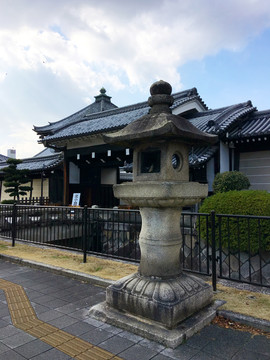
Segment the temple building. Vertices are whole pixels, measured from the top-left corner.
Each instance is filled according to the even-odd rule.
[[[118,107],[111,102],[111,97],[106,94],[106,90],[102,88],[99,95],[95,96],[95,101],[81,110],[61,120],[42,126],[34,126],[34,131],[39,135],[40,141],[46,149],[31,159],[24,159],[20,167],[29,169],[32,173],[34,193],[49,197],[51,203],[67,205],[71,204],[73,193],[81,193],[80,205],[111,207],[118,205],[119,201],[113,196],[112,186],[117,183],[132,180],[132,150],[126,147],[104,144],[103,135],[117,131],[149,112],[149,106],[147,101],[122,107]],[[193,146],[189,154],[190,180],[207,183],[211,194],[213,179],[217,173],[232,170],[239,170],[247,175],[251,184],[251,189],[270,190],[270,110],[260,111],[249,101],[216,109],[209,109],[201,98],[196,88],[171,94],[174,98],[174,103],[171,108],[173,114],[183,116],[199,129],[208,133],[218,135],[218,140],[216,144],[209,146]],[[0,179],[1,177],[1,168],[5,165],[5,161],[0,161]]]

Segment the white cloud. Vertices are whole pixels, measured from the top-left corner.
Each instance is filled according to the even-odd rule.
[[[221,50],[241,51],[249,41],[270,26],[270,11],[269,0],[188,0],[138,0],[134,1],[118,0],[0,0],[0,92],[2,104],[0,111],[0,121],[11,135],[8,139],[1,134],[0,153],[6,153],[6,149],[12,147],[24,149],[24,156],[34,155],[37,137],[31,129],[33,124],[42,125],[51,120],[55,121],[59,119],[55,114],[51,104],[55,100],[52,96],[55,90],[44,84],[44,74],[50,74],[64,84],[72,84],[80,93],[82,99],[92,99],[102,85],[116,92],[125,89],[132,94],[137,90],[144,92],[154,80],[163,79],[171,83],[175,92],[181,89],[181,75],[178,70],[180,66],[192,60],[197,60],[217,53]],[[28,86],[21,87],[27,91],[37,89],[33,97],[22,96],[23,101],[29,101],[28,109],[19,104],[19,100],[12,97],[12,91],[8,92],[9,78],[14,77],[15,70],[27,72],[26,79]],[[30,74],[40,74],[43,81],[30,86]],[[37,110],[41,96],[45,97],[43,113],[39,115]],[[17,126],[11,127],[5,125],[12,122]],[[3,115],[4,108],[10,110]]]
[[[4,81],[6,79],[7,73],[3,72],[0,72],[0,82]]]
[[[163,78],[171,82],[177,88],[181,87],[180,78],[177,68],[188,61],[216,53],[221,49],[237,50],[244,46],[248,40],[270,25],[270,9],[268,1],[244,0],[211,1],[195,0],[185,2],[181,0],[143,1],[130,2],[117,0],[91,1],[60,0],[56,1],[35,1],[23,0],[10,2],[2,0],[2,6],[7,11],[2,11],[0,17],[0,49],[1,67],[5,65],[37,70],[43,67],[50,69],[57,76],[70,78],[82,89],[92,90],[102,82],[117,89],[127,86],[147,87],[153,79]],[[5,14],[10,13],[14,6],[14,2],[19,6],[18,11],[12,13],[11,21],[7,22]],[[128,84],[124,84],[124,79],[128,79]]]
[[[35,133],[29,127],[29,123],[25,122],[10,121],[9,119],[1,119],[5,125],[5,132],[9,134],[9,136],[1,136],[0,154],[7,155],[7,150],[12,148],[16,149],[17,155],[16,153],[17,158],[22,158],[31,157],[41,151],[45,147],[37,143],[37,137]]]

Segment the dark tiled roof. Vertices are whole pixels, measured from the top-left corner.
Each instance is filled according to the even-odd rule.
[[[215,153],[218,149],[218,147],[216,146],[210,146],[206,147],[196,147],[192,148],[189,154],[189,165],[192,167],[196,167],[207,162]]]
[[[35,130],[38,134],[46,136],[48,134],[52,134],[61,129],[70,125],[75,124],[83,118],[88,115],[105,111],[117,108],[118,107],[109,101],[99,101],[93,103],[73,114],[59,121],[52,123],[50,123],[47,125],[39,127],[38,126],[34,126],[34,132]],[[109,98],[108,96],[105,97]],[[102,95],[101,98],[102,100]]]
[[[108,116],[97,116],[99,117],[91,116],[85,117],[84,121],[81,121],[73,125],[63,129],[50,136],[50,135],[45,138],[45,141],[55,140],[62,139],[71,138],[97,133],[105,132],[111,130],[117,129],[125,126],[131,122],[135,119],[140,117],[144,115],[148,112],[148,108],[138,108],[131,110],[127,111],[115,112],[108,114]]]
[[[140,117],[147,114],[150,108],[147,102],[143,102],[136,104],[92,114],[86,114],[81,116],[76,122],[63,127],[52,134],[45,137],[44,142],[51,142],[68,138],[72,138],[97,133],[106,132],[122,128]],[[171,109],[173,109],[180,105],[190,102],[197,99],[206,110],[207,108],[197,93],[197,90],[194,88],[192,89],[173,94],[175,101]]]
[[[40,172],[43,170],[47,170],[56,168],[63,161],[63,157],[62,153],[57,153],[59,154],[51,155],[52,156],[35,157],[31,158],[23,159],[23,162],[16,167],[19,169],[26,169],[32,172]],[[0,162],[0,173],[3,168],[8,166],[6,162]]]
[[[8,157],[1,154],[0,155],[0,162],[4,161],[8,159]]]
[[[216,134],[221,134],[224,132],[238,120],[244,116],[256,110],[256,108],[252,106],[252,104],[249,100],[248,102],[242,103],[213,110],[209,110],[202,112],[196,114],[190,119],[191,123],[201,130],[209,133]]]
[[[251,114],[234,128],[234,129],[230,131],[229,135],[229,139],[233,140],[234,139],[259,136],[270,135],[270,110],[265,110],[267,111],[257,111]]]
[[[60,153],[52,148],[44,148],[42,151],[35,155],[34,154],[34,158],[37,158],[51,156],[57,154],[58,154]]]

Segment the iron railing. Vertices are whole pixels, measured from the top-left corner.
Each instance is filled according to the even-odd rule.
[[[49,205],[50,201],[49,197],[39,197],[23,198],[23,197],[16,201],[17,204],[26,205]]]
[[[0,237],[12,239],[13,246],[17,240],[83,252],[85,262],[88,254],[95,254],[115,258],[139,262],[140,258],[139,237],[141,226],[141,219],[139,211],[135,210],[92,208],[61,207],[51,206],[0,205]],[[180,254],[184,270],[211,276],[214,289],[217,277],[225,279],[270,287],[270,217],[234,215],[223,215],[212,212],[208,214],[189,212],[183,212],[181,218],[181,226],[183,242],[182,250]]]

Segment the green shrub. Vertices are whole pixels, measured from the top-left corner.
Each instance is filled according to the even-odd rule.
[[[237,218],[229,217],[221,217],[215,216],[215,222],[216,226],[215,233],[217,247],[220,243],[223,248],[227,248],[234,252],[239,251],[250,252],[254,255],[259,250],[270,251],[270,219],[250,219],[238,217]],[[270,194],[265,191],[248,190],[244,191],[232,191],[224,193],[219,193],[205,199],[200,209],[200,213],[209,213],[213,210],[218,214],[241,215],[270,216]],[[200,232],[202,240],[207,238],[207,221],[208,223],[208,238],[211,244],[211,226],[210,217],[202,219],[200,223]]]
[[[4,200],[0,203],[3,204],[13,204],[17,201],[15,200],[9,199],[11,200]]]
[[[249,180],[246,175],[240,172],[236,171],[228,171],[223,173],[218,173],[215,178],[213,184],[213,189],[214,193],[225,192],[236,190],[242,190],[250,188],[250,184]]]

